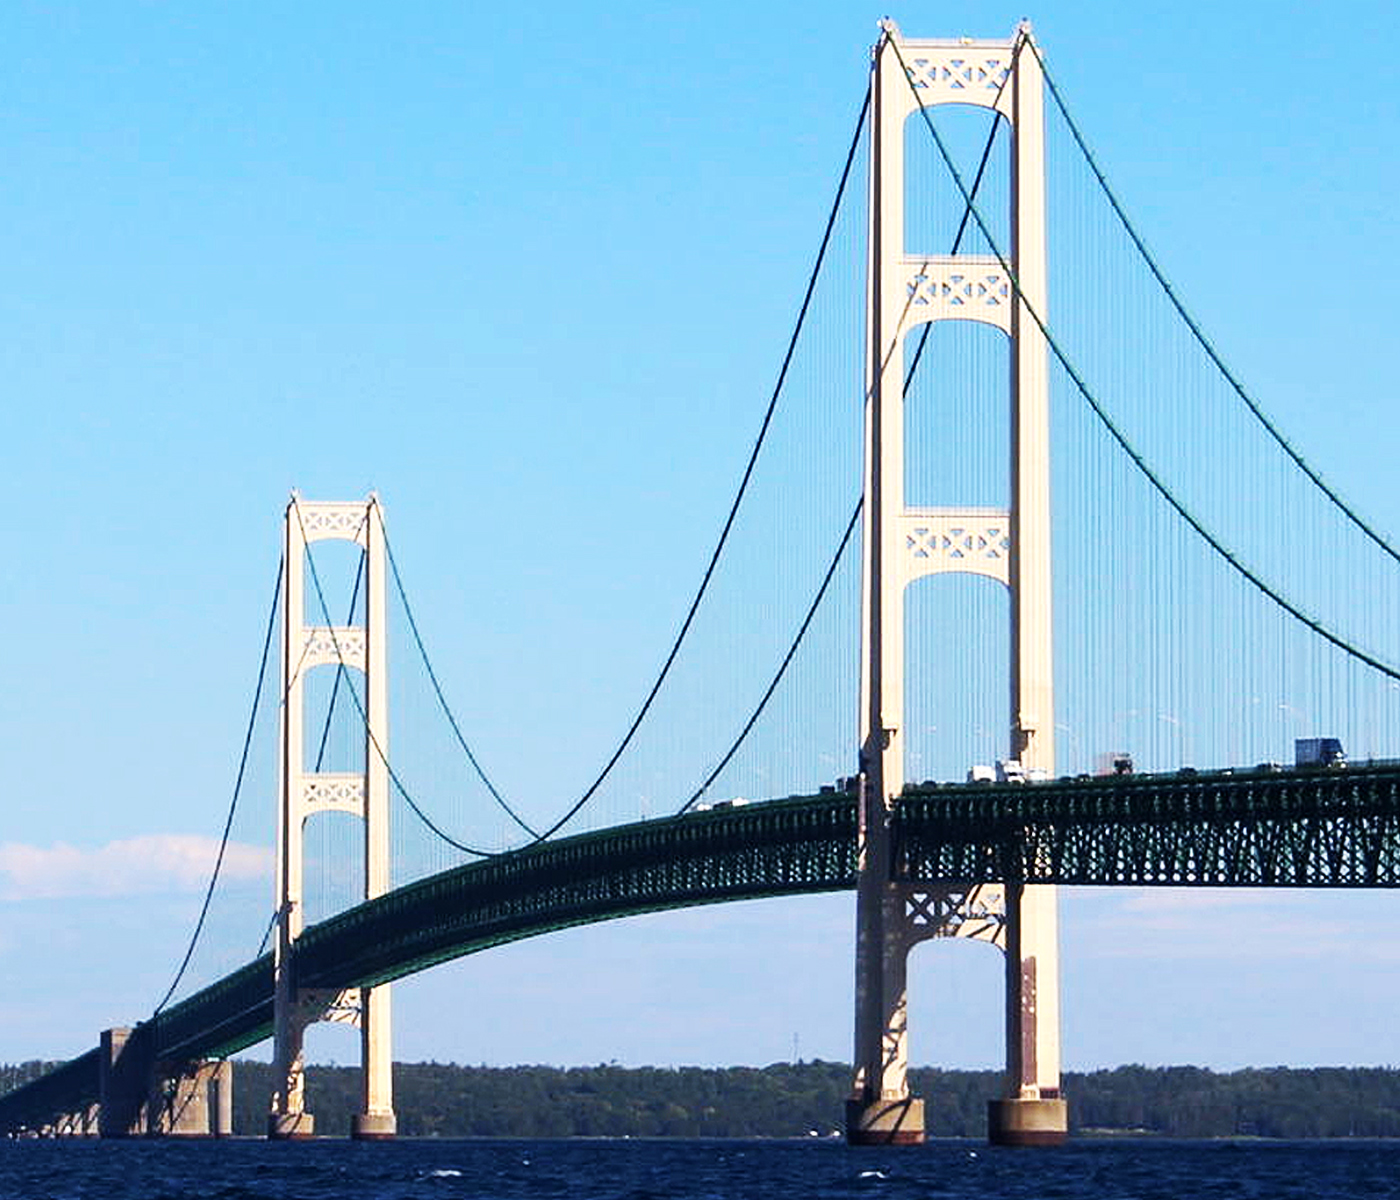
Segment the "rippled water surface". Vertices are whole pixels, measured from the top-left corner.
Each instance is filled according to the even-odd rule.
[[[26,1141],[0,1142],[0,1198],[185,1198],[204,1200],[352,1198],[558,1197],[651,1200],[721,1197],[861,1197],[870,1200],[1036,1198],[1335,1198],[1400,1196],[1400,1143],[1202,1143],[1147,1141],[1079,1141],[1057,1151],[998,1150],[973,1142],[940,1142],[905,1150],[850,1149],[840,1142],[554,1141],[408,1141],[368,1145],[329,1140],[311,1143]]]

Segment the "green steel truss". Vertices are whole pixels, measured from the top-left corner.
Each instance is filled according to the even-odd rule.
[[[99,1048],[94,1048],[0,1097],[0,1135],[27,1129],[41,1129],[62,1116],[76,1115],[97,1103],[99,1092]]]
[[[894,812],[895,880],[954,887],[982,882],[1125,886],[1400,887],[1400,764],[1386,763],[1339,770],[1236,772],[1070,779],[1026,786],[949,785],[908,789]],[[691,905],[852,888],[856,877],[856,803],[853,795],[828,792],[627,825],[549,842],[454,869],[403,887],[308,928],[297,942],[298,986],[331,989],[380,983],[489,947],[581,924]],[[153,1018],[157,1058],[175,1060],[225,1056],[271,1036],[273,962],[265,955]],[[97,1055],[93,1051],[0,1098],[0,1130],[30,1129],[96,1101]]]
[[[305,929],[297,944],[296,972],[298,988],[333,989],[382,983],[488,947],[572,926],[654,911],[711,903],[851,888],[855,879],[855,805],[850,796],[829,794],[730,808],[623,826],[535,845],[518,852],[456,868],[400,888]],[[199,1058],[228,1054],[271,1036],[272,959],[265,956],[158,1015],[157,1054],[164,1059]]]
[[[895,879],[911,882],[1011,882],[1101,886],[1384,888],[1400,886],[1400,764],[1385,763],[1340,770],[1219,772],[1088,778],[1024,787],[949,787],[909,791],[897,812]]]

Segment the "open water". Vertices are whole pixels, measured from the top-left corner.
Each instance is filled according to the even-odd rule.
[[[247,1140],[183,1143],[171,1141],[0,1141],[0,1197],[4,1200],[126,1200],[246,1200],[314,1200],[326,1196],[352,1200],[451,1200],[462,1197],[676,1200],[752,1197],[881,1200],[1053,1200],[1183,1200],[1187,1199],[1400,1197],[1400,1143],[1304,1142],[1285,1143],[1080,1140],[1058,1150],[996,1150],[978,1142],[944,1141],[902,1150],[853,1149],[835,1141],[401,1141],[373,1146],[333,1140],[296,1144]]]

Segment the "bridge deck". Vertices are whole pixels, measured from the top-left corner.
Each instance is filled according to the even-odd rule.
[[[1033,786],[949,787],[912,791],[903,798],[896,815],[896,878],[913,882],[1002,881],[1090,886],[1400,887],[1400,764],[1381,763],[1340,770],[1283,771],[1267,770],[1087,778]]]
[[[949,785],[909,790],[896,808],[894,877],[911,883],[952,886],[998,881],[1108,886],[1253,886],[1386,888],[1400,886],[1400,764],[1384,763],[1340,770],[1228,772],[1070,779],[1026,786]],[[345,987],[380,983],[491,946],[585,923],[684,906],[851,888],[855,882],[856,804],[852,795],[824,793],[628,825],[554,841],[431,876],[307,928],[298,944],[297,971],[302,987]],[[154,1017],[157,1054],[166,1060],[230,1055],[271,1035],[273,962],[265,955]],[[0,1130],[32,1128],[96,1100],[96,1054],[92,1052],[0,1098]]]

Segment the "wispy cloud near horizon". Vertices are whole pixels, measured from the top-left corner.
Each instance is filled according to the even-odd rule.
[[[206,886],[218,852],[218,841],[202,835],[152,834],[114,841],[100,847],[84,848],[61,842],[47,847],[15,843],[0,843],[0,901],[70,898],[107,898],[195,890]],[[273,855],[268,847],[231,842],[226,850],[220,878],[227,882],[262,881],[271,878]]]

